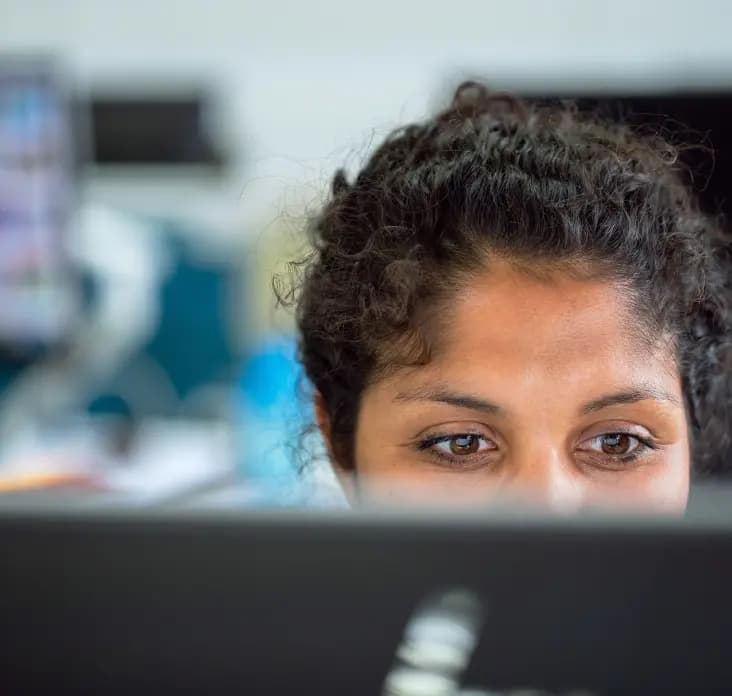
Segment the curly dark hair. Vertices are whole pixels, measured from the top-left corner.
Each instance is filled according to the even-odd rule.
[[[396,365],[428,362],[431,348],[429,310],[458,292],[462,282],[484,265],[488,253],[534,268],[591,269],[594,275],[622,282],[628,289],[650,339],[670,336],[683,382],[695,473],[722,473],[730,468],[730,361],[731,357],[730,243],[718,220],[700,211],[677,147],[655,135],[644,135],[563,102],[526,101],[471,82],[459,86],[449,107],[431,119],[393,131],[368,160],[351,184],[342,169],[333,176],[331,197],[309,224],[313,251],[300,264],[288,298],[296,304],[300,359],[329,416],[331,449],[340,466],[352,469],[355,431],[363,388]]]

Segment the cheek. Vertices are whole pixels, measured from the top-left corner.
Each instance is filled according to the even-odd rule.
[[[683,513],[686,508],[689,492],[690,466],[690,457],[688,443],[684,443],[676,446],[670,454],[665,468],[654,476],[650,476],[646,485],[647,499],[651,508],[660,512]]]
[[[611,507],[620,509],[627,508],[631,511],[667,514],[684,514],[688,500],[690,479],[690,455],[687,441],[683,441],[669,448],[666,455],[660,463],[648,466],[642,466],[621,476],[618,480],[588,483],[588,507]]]
[[[378,465],[358,467],[357,493],[361,502],[436,507],[457,507],[461,508],[482,507],[499,494],[500,487],[497,478],[473,473],[453,472],[410,461],[383,458]]]
[[[545,499],[545,492],[541,486],[536,490],[519,487],[484,472],[449,472],[411,462],[408,458],[383,456],[372,459],[365,456],[358,468],[358,487],[357,496],[361,503],[407,505],[437,507],[481,508],[487,505],[508,506],[512,504],[535,506],[563,511],[598,510],[609,509],[636,514],[650,513],[680,515],[685,511],[689,492],[689,457],[683,450],[672,455],[663,465],[600,479],[587,475],[578,479],[566,473],[566,485],[554,482],[551,499]],[[568,492],[565,501],[562,497],[562,491],[571,489],[571,496]]]

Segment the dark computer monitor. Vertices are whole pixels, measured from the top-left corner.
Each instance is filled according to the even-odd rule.
[[[732,526],[729,515],[682,521],[642,519],[535,519],[530,516],[492,517],[449,515],[241,512],[37,512],[0,510],[0,548],[4,549],[0,589],[0,689],[1,693],[148,694],[188,693],[229,694],[407,695],[504,694],[521,687],[543,694],[722,694],[732,689],[732,661],[728,653],[732,620]]]
[[[75,310],[69,259],[66,250],[66,235],[74,204],[75,168],[70,100],[53,62],[41,60],[17,60],[0,57],[0,354],[22,355],[58,343],[68,332]]]

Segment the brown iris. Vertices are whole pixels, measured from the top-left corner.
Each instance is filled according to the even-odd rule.
[[[479,451],[480,437],[476,435],[464,435],[450,439],[450,450],[452,454],[459,455],[469,455]]]
[[[632,448],[632,439],[630,435],[623,433],[613,433],[602,436],[602,449],[603,453],[611,455],[623,455],[628,453]]]

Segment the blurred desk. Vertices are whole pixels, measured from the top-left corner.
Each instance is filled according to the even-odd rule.
[[[5,502],[15,505],[27,502],[33,505],[94,507],[118,504],[142,506],[162,504],[213,489],[232,485],[234,478],[234,461],[232,441],[229,424],[219,421],[192,421],[149,419],[136,427],[127,452],[110,451],[107,437],[87,421],[65,429],[62,435],[48,435],[46,439],[29,436],[20,437],[5,454],[0,472],[0,483],[5,482],[6,493],[0,496],[0,508]]]

